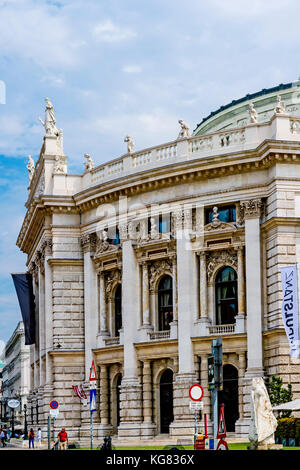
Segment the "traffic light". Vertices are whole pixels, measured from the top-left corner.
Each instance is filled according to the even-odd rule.
[[[223,390],[223,377],[222,354],[222,337],[212,340],[212,355],[208,357],[208,389],[212,391],[215,390]]]

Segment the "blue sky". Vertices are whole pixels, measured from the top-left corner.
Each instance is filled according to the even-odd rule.
[[[0,345],[9,338],[21,317],[10,274],[15,271],[24,271],[26,259],[15,244],[25,211],[24,205],[27,195],[28,177],[26,167],[28,153],[36,159],[42,143],[43,129],[37,118],[44,114],[44,98],[49,97],[54,104],[58,127],[64,130],[64,149],[69,158],[69,172],[83,171],[83,153],[90,153],[96,164],[118,157],[125,152],[124,136],[129,134],[134,138],[137,149],[171,140],[178,135],[178,119],[184,119],[193,129],[201,119],[220,106],[249,93],[298,79],[300,72],[299,59],[300,43],[299,28],[300,6],[298,0],[187,0],[183,2],[178,0],[64,0],[60,1],[40,0],[0,0],[0,79],[6,84],[6,104],[0,104],[0,198],[1,216],[0,239]]]

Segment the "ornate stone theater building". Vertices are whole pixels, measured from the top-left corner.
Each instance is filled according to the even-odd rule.
[[[28,190],[27,211],[17,242],[18,247],[28,255],[27,268],[33,274],[36,306],[36,344],[31,346],[31,389],[28,408],[32,423],[46,428],[50,400],[55,399],[60,403],[56,426],[65,425],[70,434],[77,438],[89,435],[89,407],[75,395],[71,385],[83,384],[87,394],[91,363],[94,359],[97,371],[97,410],[94,414],[94,438],[110,434],[123,438],[143,439],[165,434],[174,439],[193,435],[194,417],[189,408],[189,386],[198,381],[204,388],[204,410],[211,428],[211,397],[207,387],[207,359],[211,352],[212,339],[222,335],[224,388],[219,397],[225,404],[226,430],[240,437],[247,436],[250,415],[249,390],[252,377],[278,375],[292,384],[295,398],[300,395],[299,361],[290,359],[288,342],[281,319],[281,286],[280,267],[300,262],[300,82],[295,82],[247,96],[222,107],[203,120],[191,135],[187,124],[182,121],[174,125],[175,140],[136,152],[131,136],[124,138],[127,146],[125,155],[98,166],[86,153],[83,174],[68,174],[68,160],[63,151],[62,131],[57,128],[52,103],[46,99],[45,135],[37,164],[29,157],[28,167],[30,183]]]

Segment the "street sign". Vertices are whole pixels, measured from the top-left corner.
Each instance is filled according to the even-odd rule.
[[[55,409],[50,409],[50,415],[54,418],[56,418],[57,417],[59,413],[59,409],[57,408]]]
[[[217,438],[220,439],[226,437],[226,429],[224,411],[224,405],[222,404],[220,408],[219,424],[218,427]]]
[[[96,388],[92,388],[94,389],[90,389],[90,412],[92,413],[96,411],[97,411],[96,402]]]
[[[89,381],[96,381],[97,379],[96,370],[94,362],[94,361],[93,359],[92,364],[90,371]]]
[[[57,401],[55,400],[54,400],[50,402],[50,408],[53,410],[57,409],[59,405]]]
[[[227,442],[225,440],[221,439],[220,440],[217,445],[216,450],[229,450],[228,447]]]
[[[204,393],[203,389],[199,384],[195,384],[191,386],[189,390],[189,395],[192,401],[201,401],[202,398]]]
[[[21,402],[15,399],[12,399],[7,402],[9,403],[7,403],[10,408],[15,408],[19,407],[20,403]]]
[[[194,412],[199,411],[203,409],[203,402],[201,401],[190,401],[189,406],[190,410]]]

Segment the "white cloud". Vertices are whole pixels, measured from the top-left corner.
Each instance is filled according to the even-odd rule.
[[[105,42],[109,43],[118,42],[130,39],[136,36],[136,33],[130,29],[124,28],[114,24],[111,20],[107,20],[103,22],[98,24],[94,28],[93,33],[95,38],[99,41]]]
[[[247,0],[210,0],[209,7],[214,8],[217,12],[229,17],[234,18],[249,18],[257,16],[262,17],[262,15],[270,15],[272,12],[280,10],[284,11],[287,8],[293,3],[293,0],[274,0],[270,1],[264,0],[251,0],[251,6]]]
[[[142,72],[142,68],[138,65],[126,65],[128,66],[124,66],[122,69],[123,72],[131,74],[141,73]]]
[[[38,3],[32,0],[18,0],[18,2],[13,1],[6,3],[1,7],[0,25],[0,39],[2,54],[4,50],[7,56],[12,57],[16,56],[30,61],[43,67],[57,67],[61,66],[65,67],[72,66],[78,63],[78,51],[85,43],[76,32],[72,25],[62,13],[58,14],[49,4],[42,2]]]

